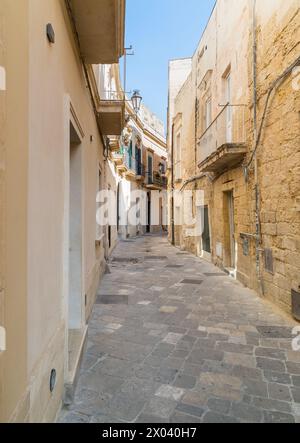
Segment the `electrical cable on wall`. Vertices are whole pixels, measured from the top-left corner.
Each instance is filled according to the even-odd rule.
[[[267,97],[262,118],[254,150],[253,151],[250,159],[248,163],[245,167],[245,173],[246,177],[248,176],[248,172],[256,153],[259,146],[265,121],[272,92],[277,88],[280,84],[293,70],[295,68],[300,65],[300,55],[278,78],[274,81],[268,91]]]

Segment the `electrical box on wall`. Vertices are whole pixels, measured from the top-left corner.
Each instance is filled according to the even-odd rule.
[[[48,23],[46,27],[46,32],[49,43],[54,44],[55,42],[55,33],[53,27],[51,23]]]
[[[274,272],[273,253],[274,252],[270,249],[266,249],[264,250],[265,264],[265,270],[270,273],[273,274]]]
[[[292,313],[295,319],[297,319],[299,322],[300,320],[300,293],[294,290],[292,290]]]

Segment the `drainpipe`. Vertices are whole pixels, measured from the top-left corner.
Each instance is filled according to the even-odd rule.
[[[257,277],[261,292],[262,296],[264,293],[263,282],[261,272],[261,246],[262,240],[261,235],[260,212],[260,192],[258,178],[258,165],[257,154],[255,150],[254,161],[254,167],[255,189],[255,215],[256,249],[256,269]],[[256,20],[256,0],[253,0],[252,23],[253,45],[253,130],[254,150],[256,146],[258,134],[257,133],[257,48],[256,29],[257,25]]]
[[[196,96],[195,103],[195,131],[194,144],[195,142],[194,151],[195,171],[195,176],[197,173],[197,146],[198,128],[198,119],[199,111],[198,113],[199,107],[199,101],[197,97]]]
[[[174,197],[174,192],[175,188],[174,183],[174,124],[172,124],[172,128],[171,151],[171,227],[172,241],[172,245],[175,246],[175,218]]]

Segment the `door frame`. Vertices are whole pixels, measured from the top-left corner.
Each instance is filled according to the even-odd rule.
[[[224,229],[225,247],[224,266],[225,268],[234,270],[233,274],[236,274],[237,266],[237,250],[235,238],[235,217],[234,194],[234,190],[232,189],[224,192]]]
[[[151,233],[151,206],[152,202],[151,199],[151,192],[147,192],[147,220],[146,231],[147,233]]]
[[[228,201],[228,211],[229,223],[230,243],[230,256],[231,266],[234,270],[236,266],[235,249],[235,230],[234,209],[234,195],[233,191],[229,191],[227,195]]]
[[[85,223],[84,214],[84,163],[83,158],[84,150],[83,148],[85,135],[74,107],[68,94],[64,94],[64,193],[63,226],[63,237],[62,258],[63,270],[62,293],[63,314],[65,322],[65,349],[64,362],[65,380],[68,376],[69,348],[69,275],[70,271],[69,260],[70,212],[70,149],[71,145],[70,132],[70,124],[72,124],[80,141],[81,147],[81,175],[82,191],[81,214],[81,225],[82,245],[81,252],[82,256],[81,265],[81,270],[82,276],[81,280],[82,284],[82,295],[84,292],[84,227]],[[83,313],[83,320],[84,318],[84,311]]]
[[[197,244],[198,256],[203,259],[210,262],[212,261],[212,252],[209,253],[203,249],[203,235],[202,233],[200,237],[199,235],[199,240]],[[197,207],[202,209],[201,210],[202,212],[203,207],[208,209],[208,222],[210,237],[210,250],[212,251],[212,242],[211,231],[212,233],[211,226],[210,207],[209,205],[205,205],[201,207]]]

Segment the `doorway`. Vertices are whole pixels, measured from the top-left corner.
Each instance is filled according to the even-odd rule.
[[[206,259],[210,261],[211,259],[211,247],[210,226],[209,213],[209,209],[208,205],[203,207],[198,207],[198,211],[197,220],[201,227],[201,234],[199,242],[198,250],[201,257]]]
[[[120,183],[118,183],[117,188],[117,232],[119,235],[120,225]]]
[[[82,156],[81,141],[72,123],[70,123],[70,201],[69,232],[69,329],[82,329]]]
[[[235,231],[234,208],[234,196],[233,191],[229,191],[224,193],[224,211],[225,233],[225,267],[235,269],[236,265],[235,250]]]
[[[146,231],[147,233],[151,233],[151,193],[147,193],[147,224]]]
[[[209,210],[208,206],[205,206],[204,209],[204,224],[202,236],[202,248],[205,253],[210,254],[211,254],[211,242],[210,235],[209,216]]]
[[[70,123],[70,154],[69,163],[70,167],[69,186],[69,247],[68,286],[69,288],[68,297],[68,368],[69,374],[73,374],[76,364],[84,333],[84,326],[85,322],[83,289],[82,266],[82,169],[82,149],[81,140],[72,123]],[[70,379],[72,379],[73,375],[69,375]]]

